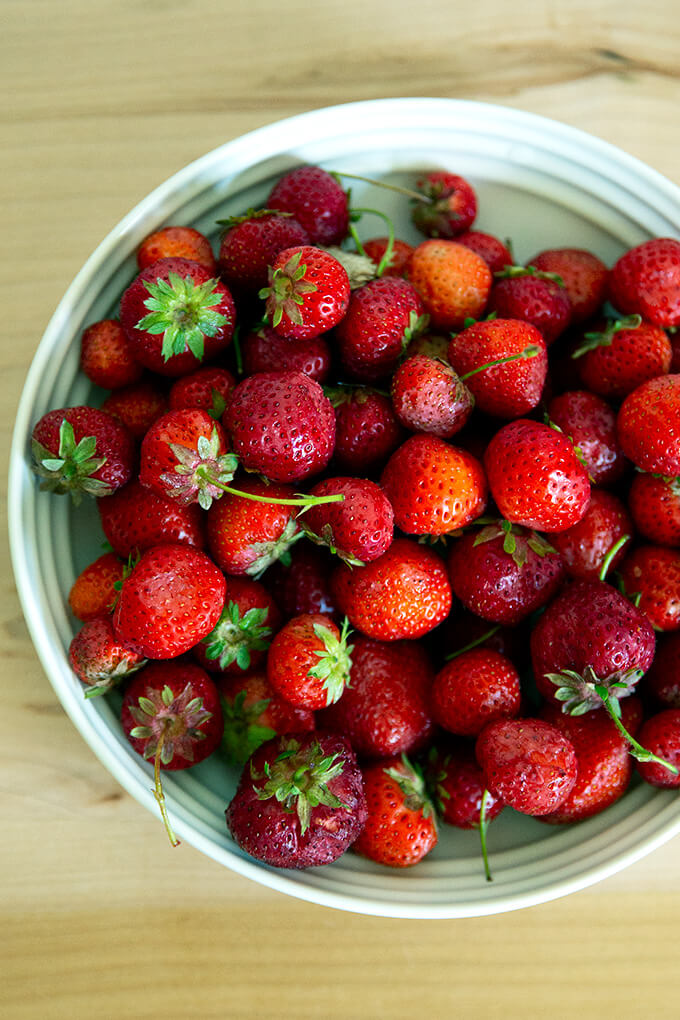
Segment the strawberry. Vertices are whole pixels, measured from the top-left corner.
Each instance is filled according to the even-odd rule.
[[[107,552],[90,563],[79,573],[71,587],[68,598],[69,606],[74,616],[82,622],[86,622],[97,617],[111,612],[116,595],[116,583],[122,580],[124,572],[124,562],[113,552]]]
[[[390,398],[368,387],[351,388],[339,388],[328,395],[335,409],[336,429],[336,439],[334,458],[338,465],[358,475],[362,475],[380,467],[405,437],[404,430],[395,415]]]
[[[504,418],[515,418],[525,415],[539,403],[546,379],[548,363],[546,344],[539,330],[529,323],[511,319],[495,319],[475,323],[454,336],[450,342],[447,354],[450,363],[472,393],[478,408],[485,413]]]
[[[595,394],[585,390],[566,391],[553,399],[548,403],[547,412],[550,422],[566,434],[577,449],[580,459],[594,485],[609,485],[621,478],[625,468],[625,460],[617,437],[615,412],[607,402]]]
[[[346,620],[341,632],[330,617],[323,614],[302,614],[288,621],[274,637],[267,658],[267,680],[275,691],[293,705],[314,711],[338,701],[349,679],[352,646],[347,643],[348,628]]]
[[[409,262],[414,249],[412,245],[398,238],[394,238],[392,244],[391,251],[381,275],[386,276],[407,276]],[[386,255],[389,242],[389,237],[376,237],[362,242],[364,253],[378,266]]]
[[[405,533],[421,535],[441,535],[469,524],[482,514],[486,506],[488,489],[483,467],[473,455],[434,436],[416,435],[406,440],[391,456],[382,474],[381,483],[393,507],[395,524]]]
[[[456,236],[457,243],[462,244],[478,254],[486,263],[492,273],[499,272],[508,266],[513,264],[514,260],[509,247],[509,241],[505,244],[493,235],[478,230],[469,230],[461,233]]]
[[[489,296],[487,311],[505,319],[521,319],[534,325],[543,335],[546,345],[550,346],[567,328],[571,320],[571,304],[564,287],[550,276],[533,269],[511,266],[494,275],[496,280]]]
[[[239,677],[222,677],[217,680],[224,717],[224,732],[221,744],[221,752],[230,763],[241,766],[261,744],[281,734],[309,732],[315,729],[315,717],[312,711],[291,705],[271,687],[264,672],[250,672]]]
[[[175,381],[172,385],[168,394],[168,404],[170,411],[185,408],[200,408],[208,412],[213,419],[221,419],[231,392],[237,383],[234,377],[227,369],[214,366],[206,366]]]
[[[350,285],[347,272],[337,258],[322,249],[309,245],[298,245],[281,250],[269,270],[268,285],[259,291],[259,297],[264,300],[267,320],[276,333],[284,337],[299,340],[310,340],[330,330],[340,322],[348,308],[350,297]]]
[[[666,709],[648,718],[643,724],[639,733],[639,739],[642,744],[675,768],[675,772],[657,761],[636,763],[637,771],[647,784],[660,788],[676,788],[680,786],[680,709]]]
[[[80,368],[94,384],[105,389],[114,390],[139,382],[144,368],[134,359],[131,348],[121,324],[116,320],[108,319],[96,322],[87,327],[81,337]]]
[[[87,685],[86,697],[107,693],[119,684],[127,677],[145,665],[147,660],[140,654],[127,648],[117,640],[109,615],[100,615],[86,621],[71,641],[69,648],[69,663],[80,680]]]
[[[609,283],[609,294],[611,302],[622,314],[638,314],[648,321],[664,328],[674,327],[680,324],[680,241],[673,238],[654,238],[631,248],[618,259],[611,271]]]
[[[489,791],[519,812],[536,816],[545,815],[555,811],[566,799],[576,783],[578,766],[576,753],[573,744],[560,730],[543,720],[531,718],[497,720],[488,724],[482,731],[476,741],[475,751]]]
[[[329,551],[325,551],[306,542],[300,542],[292,547],[286,563],[280,559],[269,568],[267,575],[267,585],[284,617],[289,618],[304,613],[322,613],[333,616],[336,611],[330,588],[330,574],[336,563]]]
[[[161,228],[146,237],[139,247],[137,254],[138,268],[142,270],[162,258],[181,258],[199,263],[214,277],[216,270],[216,263],[211,244],[208,238],[192,227],[171,225]]]
[[[619,568],[620,577],[625,590],[629,597],[635,597],[636,604],[649,620],[654,628],[661,631],[672,631],[680,628],[680,550],[655,545],[642,545],[630,552]]]
[[[573,581],[553,600],[538,620],[532,632],[530,643],[534,675],[538,689],[546,697],[563,703],[565,713],[578,714],[629,694],[652,663],[655,647],[654,631],[643,613],[608,584],[598,581]]]
[[[344,853],[357,837],[366,820],[366,805],[361,774],[348,741],[341,736],[316,732],[282,735],[262,744],[246,763],[236,792],[226,811],[227,826],[236,843],[250,855],[273,867],[303,868],[331,863]]]
[[[209,549],[214,560],[226,574],[238,576],[247,575],[257,578],[274,562],[285,555],[292,543],[302,536],[292,507],[268,501],[272,497],[278,499],[292,498],[295,493],[287,486],[270,484],[265,481],[254,478],[239,481],[239,490],[256,496],[261,502],[256,503],[233,494],[226,494],[218,501],[214,501],[207,514],[207,532]]]
[[[174,658],[188,651],[212,630],[219,618],[224,602],[226,584],[224,576],[205,553],[187,545],[163,544],[145,551],[122,584],[113,619],[115,635],[125,645],[149,658],[164,659]]]
[[[580,378],[585,388],[606,398],[622,399],[644,382],[657,376],[668,374],[671,368],[672,348],[667,335],[661,327],[642,321],[638,315],[621,319],[601,320],[583,334],[583,340],[570,355],[577,361]]]
[[[111,496],[96,501],[103,533],[116,555],[125,558],[154,546],[167,543],[182,543],[201,549],[205,546],[202,512],[198,504],[180,506],[176,501],[157,495],[136,481],[132,481]]]
[[[264,209],[259,211],[249,210],[246,214],[223,221],[219,221],[224,228],[219,250],[218,261],[220,275],[225,284],[239,294],[255,294],[268,283],[268,269],[282,250],[299,245],[306,245],[311,242],[307,232],[293,216]]]
[[[326,245],[339,244],[347,234],[349,219],[348,196],[334,176],[317,166],[300,166],[282,175],[272,189],[266,203],[268,209],[277,210],[292,215],[306,230],[313,244]]]
[[[191,651],[201,666],[209,671],[218,671],[228,675],[238,675],[260,666],[271,643],[272,634],[278,630],[281,620],[279,610],[266,588],[258,582],[249,578],[226,577],[227,586],[224,605],[220,616],[212,631]]]
[[[448,570],[453,592],[466,608],[485,620],[513,626],[550,601],[562,585],[565,573],[563,559],[548,542],[539,535],[500,519],[486,524],[483,528],[466,533],[452,544],[448,559]]]
[[[385,642],[368,639],[359,634],[354,637],[350,678],[339,701],[317,713],[317,723],[325,729],[345,734],[359,757],[373,759],[419,751],[427,745],[433,733],[433,723],[430,715],[429,692],[434,674],[427,652],[419,643],[407,641]]]
[[[587,509],[590,497],[590,485],[586,471],[580,462],[570,440],[564,435],[546,425],[526,419],[518,419],[503,426],[495,435],[487,447],[484,462],[490,490],[502,516],[511,522],[550,533],[565,530],[582,518]]]
[[[435,722],[449,732],[462,736],[477,737],[486,724],[497,719],[514,717],[520,714],[521,704],[519,674],[509,659],[490,649],[475,648],[460,654],[445,665],[435,676],[430,693],[431,714]]]
[[[422,355],[447,363],[447,357],[450,337],[430,332],[427,332],[416,335],[409,344],[404,354],[404,360],[415,356]]]
[[[392,507],[380,486],[370,480],[350,477],[333,477],[316,484],[310,491],[311,496],[323,496],[340,493],[344,497],[342,502],[319,504],[311,507],[299,516],[300,523],[308,538],[320,545],[325,545],[345,562],[351,565],[361,566],[378,558],[387,550],[393,539],[394,517]]]
[[[644,690],[651,695],[657,705],[663,708],[680,708],[680,631],[658,634],[656,652],[652,665],[644,679]]]
[[[417,246],[412,256],[408,271],[409,279],[420,295],[433,327],[444,330],[459,330],[468,318],[479,319],[486,307],[493,278],[485,261],[471,249],[454,241],[430,239]]]
[[[605,299],[607,290],[609,271],[601,259],[589,251],[575,248],[558,248],[541,251],[527,262],[528,266],[545,273],[559,276],[571,305],[571,320],[573,324],[584,322],[597,314]]]
[[[680,481],[644,473],[635,472],[628,495],[628,507],[636,529],[641,536],[656,545],[680,546]]]
[[[462,740],[442,748],[438,746],[431,749],[427,762],[426,779],[440,817],[445,823],[464,830],[479,828],[482,818],[482,805],[484,799],[484,819],[488,823],[498,816],[505,806],[503,800],[486,790],[484,776],[474,754],[474,745]]]
[[[112,392],[102,404],[102,409],[121,422],[129,431],[134,438],[141,440],[155,420],[167,410],[167,401],[165,393],[153,382],[139,382]]]
[[[87,406],[77,406],[48,411],[34,426],[31,439],[35,473],[41,478],[41,489],[61,494],[69,493],[76,504],[80,502],[84,493],[91,496],[108,496],[124,485],[132,475],[134,452],[133,438],[125,427],[106,411]]]
[[[234,452],[245,470],[260,472],[277,483],[297,481],[319,472],[328,464],[335,445],[335,418],[332,406],[317,382],[302,373],[277,371],[256,374],[242,381],[234,390],[222,421],[230,435]]]
[[[391,394],[395,413],[402,424],[411,430],[435,435],[443,439],[451,438],[465,426],[472,412],[474,405],[474,397],[449,364],[422,354],[407,357],[395,372],[392,379]]]
[[[588,580],[602,579],[618,565],[625,555],[633,534],[633,523],[624,503],[615,495],[603,489],[593,488],[589,505],[584,517],[570,528],[551,536],[551,542],[562,558],[567,573],[570,577]]]
[[[680,374],[657,377],[641,384],[625,398],[617,416],[617,427],[619,442],[625,455],[641,470],[673,477],[680,475]]]
[[[355,378],[371,381],[386,376],[394,370],[400,357],[413,337],[424,329],[427,321],[423,304],[415,288],[406,280],[391,275],[371,280],[352,293],[347,310],[335,333],[343,366]]]
[[[402,756],[366,766],[362,771],[367,808],[367,819],[352,848],[360,855],[380,864],[396,868],[411,867],[421,860],[437,845],[438,837],[434,807],[427,793],[422,775],[406,757]]]
[[[477,198],[474,189],[466,179],[456,174],[444,171],[431,171],[416,182],[416,189],[429,201],[413,203],[411,214],[412,221],[420,232],[431,238],[453,238],[470,228],[477,214]]]
[[[309,340],[294,340],[283,338],[267,325],[247,335],[241,341],[244,372],[247,376],[262,372],[282,371],[302,373],[322,384],[331,372],[331,353],[329,343],[323,335]]]
[[[143,269],[123,294],[120,304],[120,320],[136,359],[144,366],[162,375],[174,377],[186,374],[198,368],[204,358],[212,358],[228,346],[232,338],[235,322],[235,305],[230,291],[199,264],[183,258],[163,258]]]

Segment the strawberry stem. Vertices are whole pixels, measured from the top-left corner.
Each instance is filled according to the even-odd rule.
[[[390,218],[384,213],[378,210],[367,208],[357,208],[352,210],[353,213],[364,214],[368,213],[378,216],[386,223],[388,232],[388,241],[385,250],[376,270],[376,277],[380,277],[388,266],[393,254],[395,238],[394,226]],[[358,247],[360,254],[366,254],[356,234],[356,229],[352,226],[350,233]]]
[[[489,822],[486,812],[490,794],[487,788],[483,793],[481,801],[479,826],[480,840],[486,880],[490,883],[493,879],[490,869],[487,848],[487,834]]]
[[[612,698],[605,685],[596,684],[595,691],[601,700],[604,707],[617,728],[622,735],[630,745],[630,753],[637,760],[641,762],[653,762],[661,765],[668,769],[672,774],[677,775],[679,770],[676,766],[640,745],[624,726],[620,717],[621,710],[619,698]]]
[[[344,494],[340,493],[326,496],[313,497],[300,494],[300,498],[293,498],[265,497],[250,493],[241,491],[227,485],[215,481],[212,483],[225,492],[234,495],[253,501],[269,504],[276,504],[307,507],[327,503],[344,501]]]
[[[518,360],[529,359],[538,356],[539,350],[538,345],[528,345],[523,351],[515,354],[500,358],[477,367],[459,377],[463,381],[476,374],[486,369]]]
[[[332,171],[333,175],[337,177],[344,177],[350,179],[361,181],[365,183],[398,193],[419,202],[429,205],[433,204],[433,200],[421,193],[416,191],[399,185],[389,184],[386,182],[355,174],[337,171]]]
[[[485,642],[489,638],[500,630],[500,625],[496,625],[461,648],[451,653],[445,657],[445,661],[451,661],[464,653],[477,647]]]
[[[599,581],[605,581],[608,572],[614,558],[620,549],[630,540],[631,536],[627,534],[625,534],[610,548],[603,562],[599,575]]]
[[[167,730],[167,725],[163,730],[158,740],[154,760],[154,795],[159,807],[166,831],[173,847],[180,845],[180,841],[176,836],[172,828],[167,811],[160,773],[161,758]]]

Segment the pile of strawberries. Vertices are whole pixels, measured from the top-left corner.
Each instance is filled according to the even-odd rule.
[[[348,849],[395,868],[415,864],[436,845],[438,823],[480,829],[485,857],[487,825],[505,806],[558,825],[588,818],[622,797],[636,768],[643,781],[663,788],[680,786],[680,349],[680,241],[652,239],[626,251],[611,269],[586,249],[554,248],[516,266],[508,242],[474,229],[478,197],[468,181],[450,172],[426,172],[403,197],[424,240],[414,246],[395,236],[388,219],[385,236],[361,240],[355,224],[368,210],[353,209],[339,176],[303,165],[279,179],[262,208],[223,222],[219,252],[194,228],[169,225],[147,238],[138,252],[139,272],[121,297],[118,318],[92,323],[82,335],[82,370],[96,387],[111,391],[102,404],[50,410],[32,430],[34,465],[45,489],[95,499],[109,550],[84,569],[73,585],[69,606],[81,625],[70,647],[70,661],[88,696],[114,693],[131,746],[154,767],[156,795],[171,841],[177,843],[163,797],[162,771],[188,768],[214,753],[243,771],[226,813],[227,828],[243,850],[272,866],[299,868],[331,862]]]

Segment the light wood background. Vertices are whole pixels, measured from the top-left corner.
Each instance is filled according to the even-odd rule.
[[[0,578],[0,1015],[4,1018],[359,1018],[454,1017],[501,1018],[678,1016],[677,944],[680,933],[680,845],[676,840],[616,877],[566,899],[500,917],[464,921],[412,922],[349,915],[286,898],[224,870],[187,845],[169,853],[156,821],[120,789],[83,742],[62,710],[38,662],[19,609],[4,537]],[[406,95],[436,95],[487,100],[557,118],[615,143],[680,183],[678,112],[680,101],[678,7],[674,0],[580,0],[528,3],[377,0],[287,0],[0,0],[0,295],[0,403],[4,461],[20,389],[34,350],[58,299],[91,250],[139,199],[187,162],[244,131],[310,108],[356,99]]]

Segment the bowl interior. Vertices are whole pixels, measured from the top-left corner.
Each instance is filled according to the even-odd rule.
[[[610,265],[626,248],[655,235],[677,235],[680,225],[680,192],[670,182],[613,147],[551,121],[484,104],[424,99],[376,101],[317,111],[260,130],[222,146],[171,178],[126,217],[87,261],[57,309],[34,359],[18,412],[10,468],[10,534],[17,584],[36,647],[60,700],[88,743],[123,786],[152,812],[158,811],[150,789],[151,768],[133,753],[119,727],[114,699],[85,701],[65,655],[77,624],[68,613],[66,597],[76,573],[101,552],[102,536],[93,504],[73,510],[67,501],[39,492],[29,467],[28,440],[33,422],[49,409],[102,399],[78,372],[79,337],[86,324],[117,313],[119,295],[135,273],[135,250],[146,235],[164,223],[192,224],[217,241],[216,220],[263,203],[274,180],[287,169],[302,162],[318,163],[329,169],[409,184],[421,169],[446,168],[468,177],[478,191],[479,215],[474,227],[511,240],[517,262],[524,262],[543,248],[571,246],[590,249]],[[224,824],[224,811],[238,777],[215,756],[189,772],[169,774],[164,783],[169,810],[179,837],[238,872],[292,895],[358,912],[409,917],[455,917],[494,913],[540,902],[588,885],[649,852],[680,829],[680,809],[674,795],[634,784],[625,797],[602,815],[570,828],[556,828],[506,810],[490,829],[489,842],[494,882],[484,881],[477,835],[442,826],[439,845],[427,859],[406,873],[393,873],[349,854],[331,866],[298,873],[270,869],[248,858],[232,843]],[[408,219],[408,201],[371,185],[349,180],[354,204],[387,211],[404,240],[418,241]],[[364,216],[358,232],[367,237],[385,233],[381,219]]]

